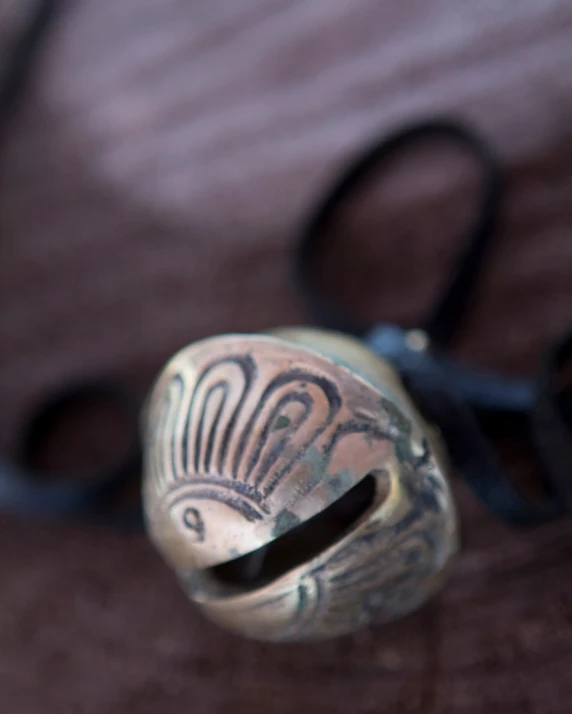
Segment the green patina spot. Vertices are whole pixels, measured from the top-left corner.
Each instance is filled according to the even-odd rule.
[[[277,515],[272,533],[273,537],[277,537],[292,529],[301,523],[300,519],[297,515],[285,508],[281,511]]]
[[[289,426],[291,422],[289,418],[285,415],[279,415],[276,420],[273,426],[274,431],[283,429]]]
[[[304,483],[304,493],[308,493],[312,490],[323,480],[326,475],[326,463],[323,456],[318,448],[315,445],[309,448],[301,464],[308,467],[308,474]]]
[[[333,474],[328,481],[329,489],[335,497],[340,497],[352,487],[353,483],[353,477],[349,470],[345,469]]]
[[[395,444],[395,453],[397,458],[400,463],[405,463],[410,462],[414,459],[414,455],[412,451],[410,441],[408,437],[399,438]]]
[[[401,463],[409,462],[414,459],[414,455],[412,451],[411,439],[412,425],[409,419],[404,416],[393,403],[383,397],[380,401],[381,408],[386,412],[389,417],[391,424],[395,429],[397,433],[395,441],[395,453],[398,460]]]

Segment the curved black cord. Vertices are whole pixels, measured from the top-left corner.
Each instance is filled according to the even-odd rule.
[[[141,402],[136,393],[112,378],[100,378],[67,384],[40,403],[33,414],[27,419],[23,430],[19,465],[27,476],[26,480],[31,506],[36,488],[38,499],[53,490],[52,506],[43,510],[63,515],[68,512],[94,513],[106,509],[127,482],[141,471],[141,447],[139,433],[139,417]],[[41,460],[42,453],[59,421],[94,406],[104,406],[118,415],[127,432],[126,445],[116,462],[104,469],[94,468],[88,463],[81,469],[82,473],[70,474],[51,479],[43,472]],[[60,502],[54,495],[61,495]]]
[[[451,141],[469,152],[477,161],[482,174],[481,194],[474,221],[461,247],[451,277],[421,325],[434,343],[443,346],[451,342],[468,307],[481,272],[498,218],[503,189],[503,182],[497,158],[486,142],[470,129],[460,122],[444,118],[436,118],[413,123],[377,140],[359,153],[326,192],[303,226],[295,257],[296,277],[311,315],[322,326],[362,337],[370,327],[348,317],[341,308],[326,301],[317,289],[319,260],[329,238],[328,230],[344,202],[357,192],[372,175],[389,166],[404,148],[431,141]]]
[[[110,509],[123,487],[141,471],[141,450],[138,430],[139,400],[133,392],[112,379],[100,379],[68,384],[40,403],[35,411],[26,421],[23,431],[20,458],[14,462],[0,458],[0,509],[21,515],[47,518],[78,517],[94,524],[109,524],[111,518],[118,525],[129,527],[142,522],[141,508],[123,507],[113,513]],[[77,473],[46,473],[41,465],[41,454],[59,420],[93,405],[111,407],[123,421],[128,431],[127,446],[116,462],[106,469],[90,468],[89,462]]]
[[[35,6],[20,35],[15,41],[14,47],[7,63],[7,69],[2,78],[2,82],[0,86],[0,132],[5,130],[8,123],[16,110],[18,101],[27,85],[38,55],[41,50],[45,39],[57,15],[61,0],[37,0]]]
[[[572,330],[558,341],[549,353],[540,378],[537,399],[531,414],[532,437],[535,447],[548,467],[548,475],[555,492],[568,512],[572,511],[572,373],[565,379],[560,380],[565,369],[572,370]]]
[[[500,518],[515,525],[529,525],[551,519],[565,512],[551,476],[552,458],[547,460],[543,495],[533,500],[525,497],[513,483],[482,428],[500,421],[504,431],[517,427],[522,438],[522,422],[526,436],[527,421],[537,398],[537,387],[532,383],[501,378],[495,375],[483,375],[463,367],[446,357],[412,349],[409,343],[407,332],[395,326],[379,326],[368,335],[366,342],[373,351],[391,362],[397,367],[406,387],[427,419],[438,426],[452,461],[473,490],[491,511]]]

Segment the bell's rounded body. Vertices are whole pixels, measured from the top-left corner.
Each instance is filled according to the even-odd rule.
[[[439,589],[457,548],[456,519],[439,439],[416,410],[393,369],[352,338],[330,332],[291,327],[259,335],[226,335],[202,340],[180,351],[165,367],[147,400],[144,430],[146,444],[143,495],[148,534],[166,562],[174,569],[185,591],[209,619],[237,633],[262,640],[289,641],[335,637],[372,624],[393,620],[415,610]]]

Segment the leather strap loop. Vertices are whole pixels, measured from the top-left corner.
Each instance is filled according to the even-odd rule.
[[[327,301],[318,288],[319,261],[328,246],[328,230],[343,204],[353,196],[373,174],[378,174],[392,162],[404,149],[430,142],[449,142],[459,146],[475,158],[482,174],[481,193],[474,219],[461,246],[453,269],[440,295],[420,323],[434,344],[446,345],[451,342],[469,305],[481,273],[498,219],[503,185],[500,168],[496,156],[487,143],[469,128],[460,122],[445,118],[433,118],[411,124],[376,140],[354,158],[338,179],[334,181],[302,227],[295,256],[295,274],[310,314],[317,323],[327,328],[344,331],[360,337],[371,327],[347,315],[342,308]]]

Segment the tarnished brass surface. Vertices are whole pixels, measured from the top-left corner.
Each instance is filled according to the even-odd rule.
[[[281,641],[326,638],[344,634],[370,624],[392,620],[416,609],[440,587],[457,548],[456,519],[438,439],[416,411],[392,368],[355,340],[339,334],[294,327],[262,335],[226,335],[200,341],[182,350],[167,364],[148,398],[145,421],[146,450],[143,495],[149,536],[167,563],[173,568],[188,595],[210,619],[231,630],[257,639]]]

